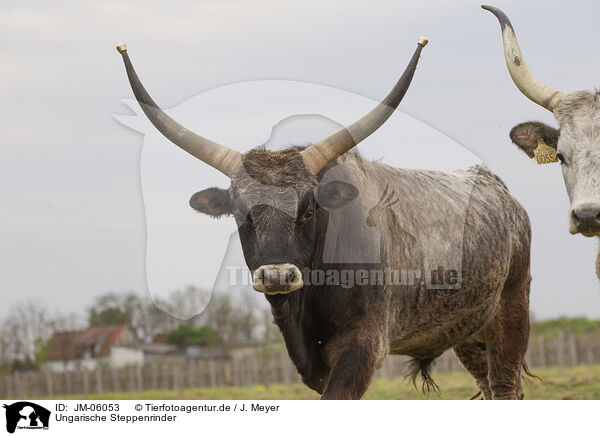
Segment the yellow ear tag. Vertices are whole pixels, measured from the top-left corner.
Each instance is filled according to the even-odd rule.
[[[558,162],[557,153],[556,149],[547,145],[543,139],[538,139],[538,147],[534,151],[535,157],[538,164],[546,164]]]

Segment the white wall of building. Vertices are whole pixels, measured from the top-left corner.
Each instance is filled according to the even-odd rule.
[[[97,368],[98,363],[96,359],[88,358],[81,359],[77,359],[71,360],[66,361],[60,360],[49,361],[44,364],[44,369],[53,372],[60,372],[80,370],[93,370]]]
[[[134,347],[118,346],[114,346],[110,348],[108,356],[95,359],[87,356],[81,359],[76,359],[64,361],[58,360],[49,361],[44,364],[44,369],[51,372],[60,372],[82,370],[94,370],[102,363],[114,368],[119,368],[130,365],[142,365],[144,362],[144,354],[142,350]]]
[[[130,347],[118,346],[114,346],[110,348],[109,359],[109,366],[117,368],[130,365],[142,365],[144,362],[144,354],[142,350],[138,348]]]

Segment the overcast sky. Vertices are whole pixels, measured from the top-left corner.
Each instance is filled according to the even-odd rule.
[[[146,292],[145,263],[146,230],[139,161],[144,136],[115,121],[113,114],[132,114],[120,101],[132,96],[115,43],[126,40],[137,70],[156,101],[168,109],[212,89],[245,81],[272,79],[314,83],[373,99],[384,96],[403,69],[421,33],[430,37],[413,84],[401,106],[402,113],[440,132],[473,153],[502,178],[530,215],[533,229],[532,268],[532,310],[539,319],[569,314],[600,317],[600,288],[593,269],[598,241],[568,234],[568,202],[559,165],[539,166],[512,145],[507,134],[516,123],[536,119],[556,125],[551,114],[525,98],[514,86],[505,67],[498,21],[475,1],[316,1],[289,2],[270,0],[246,1],[205,0],[192,2],[120,1],[59,2],[45,3],[22,1],[4,4],[0,13],[1,94],[0,225],[0,303],[4,309],[25,298],[37,299],[53,310],[78,311],[100,292],[132,289]],[[537,79],[558,90],[592,89],[600,84],[600,58],[593,55],[600,42],[597,1],[580,1],[575,8],[558,1],[499,1],[494,4],[510,16],[527,62]],[[188,194],[205,186],[190,186]]]

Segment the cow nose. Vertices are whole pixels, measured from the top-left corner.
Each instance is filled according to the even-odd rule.
[[[571,217],[577,232],[584,234],[592,234],[600,232],[600,207],[584,206],[586,207],[577,208],[572,210]]]
[[[302,275],[299,269],[293,264],[286,263],[284,264],[279,264],[263,265],[254,272],[253,277],[253,285],[254,289],[260,292],[271,294],[289,293],[300,289],[303,285]]]

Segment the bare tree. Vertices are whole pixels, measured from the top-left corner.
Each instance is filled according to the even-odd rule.
[[[101,323],[125,323],[142,342],[149,342],[157,334],[164,333],[178,326],[179,321],[158,308],[157,306],[165,307],[170,304],[179,304],[175,302],[156,302],[147,297],[143,297],[132,291],[125,292],[107,292],[95,298],[93,305],[88,308],[88,319],[90,325]]]
[[[57,315],[51,318],[44,307],[31,299],[11,307],[7,316],[0,324],[0,361],[5,364],[14,364],[18,362],[25,364],[36,364],[43,357],[39,352],[57,330],[77,325],[76,317]]]
[[[256,293],[242,293],[236,294],[225,291],[214,291],[210,302],[206,308],[193,322],[197,325],[208,325],[215,329],[223,340],[230,343],[238,342],[263,341],[278,337],[272,326],[272,317],[263,300],[262,296]]]

